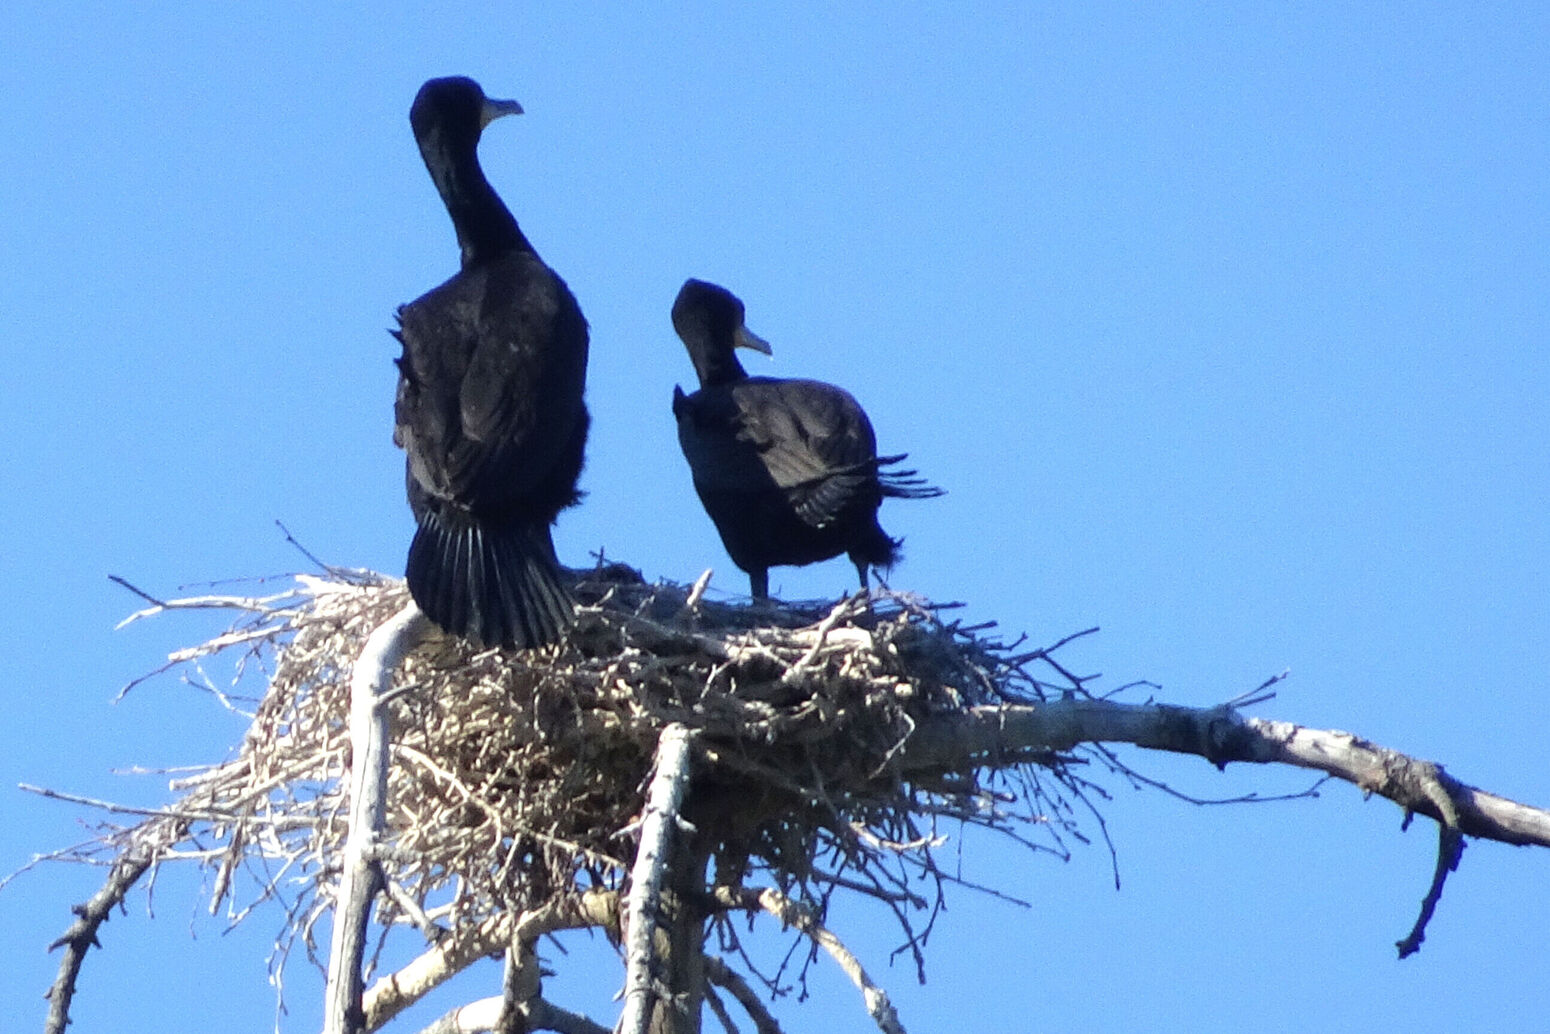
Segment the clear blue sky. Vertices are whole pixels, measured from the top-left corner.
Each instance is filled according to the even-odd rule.
[[[391,427],[391,311],[455,270],[454,238],[411,141],[405,112],[423,78],[465,72],[528,109],[486,135],[485,167],[541,253],[571,284],[593,326],[587,501],[558,525],[560,555],[577,566],[600,547],[658,577],[688,581],[711,565],[722,591],[745,588],[693,496],[667,408],[673,385],[693,378],[667,310],[686,275],[729,285],[777,354],[760,372],[828,378],[861,396],[888,451],[906,451],[947,497],[885,507],[884,525],[908,544],[893,581],[1045,642],[1097,623],[1067,662],[1117,684],[1149,677],[1169,701],[1211,705],[1290,667],[1293,677],[1261,714],[1346,729],[1444,763],[1464,781],[1550,805],[1544,742],[1550,662],[1550,205],[1550,15],[1544,5],[1041,4],[782,6],[778,15],[734,5],[187,5],[23,3],[0,12],[4,189],[0,191],[0,421],[8,483],[1,509],[5,723],[0,728],[0,869],[76,839],[97,816],[10,790],[21,780],[136,803],[166,801],[164,780],[114,770],[222,759],[243,728],[201,693],[166,679],[109,704],[121,684],[212,629],[191,616],[113,632],[137,601],[106,581],[115,572],[151,589],[303,568],[274,520],[330,561],[399,573],[411,529]],[[911,1030],[1507,1030],[1542,1022],[1550,936],[1550,853],[1472,844],[1418,958],[1394,960],[1433,867],[1433,830],[1342,786],[1310,802],[1200,809],[1093,772],[1116,796],[1107,813],[1124,884],[1117,893],[1101,846],[1062,864],[996,843],[966,844],[966,875],[1033,900],[1029,911],[958,891],[931,944],[927,987],[886,957],[897,935],[879,909],[841,907],[835,920],[890,988]],[[197,875],[165,873],[148,918],[143,893],[109,924],[84,973],[74,1031],[270,1030],[264,956],[281,917],[262,912],[233,934],[202,912]],[[48,867],[0,892],[0,1030],[37,1029],[57,958],[42,952],[102,874]],[[1201,796],[1286,791],[1305,777],[1127,752],[1130,763]],[[828,975],[811,1004],[781,1006],[791,1032],[869,1029],[858,1002]],[[774,574],[778,595],[829,596],[851,585],[844,562]],[[316,1029],[317,986],[296,960],[286,1030]],[[595,1003],[617,972],[583,962],[553,996]],[[488,970],[458,995],[494,993]]]

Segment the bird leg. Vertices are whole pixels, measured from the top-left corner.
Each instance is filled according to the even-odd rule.
[[[866,612],[869,618],[873,616],[872,602],[869,581],[869,565],[864,561],[856,560],[854,562],[858,572],[860,583],[860,593],[865,602]]]

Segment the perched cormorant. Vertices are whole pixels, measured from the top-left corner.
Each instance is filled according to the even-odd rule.
[[[515,101],[490,100],[470,78],[430,79],[420,90],[410,110],[411,126],[428,170],[451,218],[461,251],[461,271],[397,312],[402,353],[395,407],[395,442],[407,452],[407,492],[418,527],[408,552],[407,581],[416,604],[439,627],[483,645],[537,646],[554,640],[572,619],[573,605],[554,552],[549,528],[560,510],[575,503],[589,419],[583,400],[588,346],[588,327],[569,288],[537,255],[479,166],[476,150],[482,131],[495,118],[523,111]]]
[[[863,591],[867,589],[869,567],[888,568],[900,558],[900,541],[886,535],[876,518],[883,497],[928,498],[943,494],[907,471],[884,472],[882,468],[903,461],[905,455],[878,457],[873,428],[858,402],[842,388],[814,380],[749,377],[733,352],[740,346],[770,355],[770,345],[745,327],[743,302],[721,286],[690,278],[679,293],[672,309],[672,324],[686,346],[701,386],[690,396],[675,386],[673,405],[681,447],[690,466],[695,487],[732,560],[749,575],[753,598],[768,599],[768,567],[779,565],[805,565],[846,553],[856,566]]]

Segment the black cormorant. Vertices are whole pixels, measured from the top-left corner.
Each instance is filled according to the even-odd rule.
[[[403,345],[395,408],[395,442],[407,452],[407,492],[418,526],[407,559],[407,585],[422,611],[441,628],[482,645],[537,646],[554,640],[572,619],[573,605],[554,552],[549,528],[560,510],[575,503],[589,420],[583,399],[588,348],[588,327],[569,288],[537,255],[479,166],[476,150],[482,131],[494,118],[522,112],[517,102],[489,99],[470,78],[430,79],[420,90],[410,110],[411,126],[428,170],[453,222],[461,252],[461,270],[444,283],[399,309],[396,335]]]
[[[926,498],[943,494],[906,471],[883,471],[906,456],[878,456],[873,428],[859,403],[842,388],[814,380],[749,377],[733,352],[739,346],[770,354],[769,345],[745,327],[743,302],[719,285],[690,278],[680,291],[672,309],[673,326],[686,345],[701,386],[690,396],[675,386],[673,405],[681,446],[692,471],[694,485],[732,560],[749,575],[753,598],[768,599],[768,567],[779,565],[805,565],[846,553],[856,566],[863,591],[867,589],[869,567],[888,568],[900,557],[900,541],[886,535],[876,518],[883,497]]]

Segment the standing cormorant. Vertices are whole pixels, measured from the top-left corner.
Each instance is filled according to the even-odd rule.
[[[573,606],[555,555],[549,528],[560,510],[575,503],[589,420],[583,400],[589,329],[567,285],[540,259],[481,170],[476,151],[482,131],[494,118],[523,111],[515,101],[490,100],[472,79],[455,77],[426,81],[411,107],[410,122],[422,156],[453,223],[461,252],[461,271],[397,312],[402,350],[395,407],[395,442],[407,452],[407,495],[418,526],[409,550],[406,573],[410,591],[422,611],[441,628],[482,645],[534,647],[554,640],[572,619]]]
[[[855,565],[865,592],[871,566],[886,569],[900,558],[900,541],[886,535],[876,518],[883,497],[928,498],[943,494],[907,471],[884,472],[882,468],[905,459],[905,455],[878,457],[873,428],[859,403],[842,388],[814,380],[749,377],[733,352],[740,346],[770,355],[770,345],[745,327],[743,302],[719,285],[690,278],[679,293],[672,309],[672,324],[686,346],[701,386],[690,396],[675,386],[673,405],[681,447],[691,468],[695,488],[733,561],[749,575],[752,597],[768,600],[768,567],[779,565],[805,565],[846,553]]]

